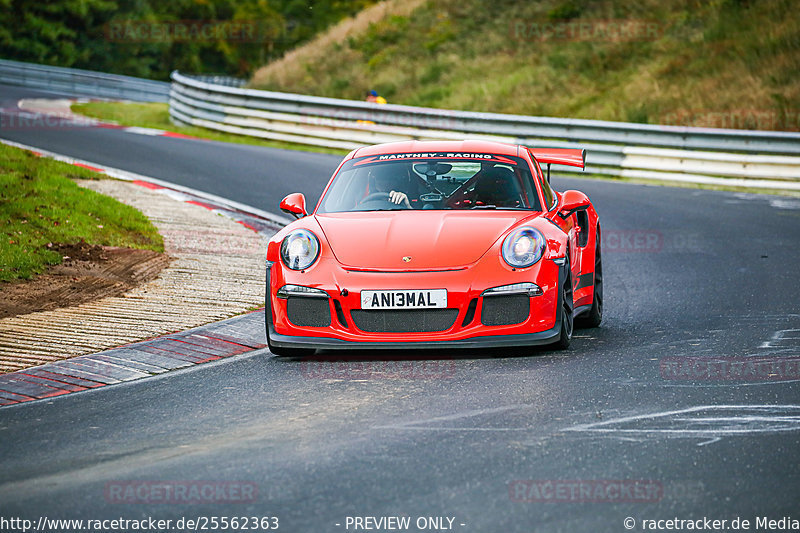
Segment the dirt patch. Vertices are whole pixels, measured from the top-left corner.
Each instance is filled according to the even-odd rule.
[[[62,264],[51,267],[44,273],[31,280],[0,283],[0,318],[77,305],[109,296],[118,296],[135,287],[156,278],[163,268],[169,264],[170,258],[165,254],[147,250],[97,246],[83,242],[73,245],[53,245],[52,249],[61,253],[64,258]]]

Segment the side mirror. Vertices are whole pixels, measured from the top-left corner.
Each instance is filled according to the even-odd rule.
[[[559,207],[559,216],[565,219],[577,210],[588,208],[591,204],[588,197],[582,192],[575,190],[568,190],[561,194],[561,203]]]
[[[281,210],[292,215],[298,219],[307,216],[306,203],[304,195],[301,193],[293,193],[286,196],[281,202],[279,206]]]

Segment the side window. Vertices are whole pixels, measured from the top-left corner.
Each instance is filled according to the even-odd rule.
[[[542,188],[545,200],[548,207],[548,210],[553,208],[555,204],[555,195],[550,185],[544,177],[540,177],[542,184]]]
[[[530,154],[538,172],[538,178],[542,189],[546,207],[548,211],[554,207],[555,195],[552,189],[546,179],[541,169],[537,160]]]

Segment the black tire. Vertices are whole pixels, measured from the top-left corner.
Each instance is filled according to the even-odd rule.
[[[593,302],[590,310],[579,317],[575,319],[575,326],[583,328],[591,328],[598,327],[602,321],[603,311],[603,280],[601,250],[601,242],[599,230],[596,235],[595,265],[594,268],[594,291]]]
[[[566,275],[560,291],[560,301],[559,310],[561,314],[561,322],[560,337],[558,341],[552,344],[553,349],[564,350],[570,346],[574,326],[573,309],[574,311],[573,289],[571,275],[571,267],[568,255],[566,257],[565,267]]]

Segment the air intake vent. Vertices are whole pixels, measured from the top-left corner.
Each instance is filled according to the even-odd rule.
[[[530,297],[526,295],[515,294],[515,295],[484,296],[481,314],[481,324],[488,326],[494,326],[518,324],[523,322],[528,318],[530,310]]]
[[[287,301],[287,312],[289,321],[296,326],[313,327],[329,327],[331,324],[331,317],[329,301],[327,298],[305,297],[289,297]]]
[[[435,332],[444,331],[452,327],[458,315],[458,309],[442,309],[402,310],[351,310],[351,315],[356,327],[365,332],[396,333],[413,332]]]

